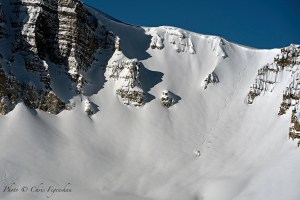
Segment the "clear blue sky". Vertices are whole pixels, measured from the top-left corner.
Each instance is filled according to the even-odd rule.
[[[83,2],[104,12],[121,21],[136,25],[149,26],[170,25],[201,33],[221,36],[228,40],[241,44],[258,48],[271,48],[287,46],[292,43],[300,44],[300,0],[225,0],[147,0],[143,1],[139,0],[83,0]]]

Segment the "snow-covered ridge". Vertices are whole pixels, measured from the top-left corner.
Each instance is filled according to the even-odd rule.
[[[163,27],[151,28],[145,28],[147,33],[148,34],[152,35],[152,40],[150,45],[152,49],[163,49],[165,45],[164,42],[167,42],[173,45],[174,49],[178,52],[184,52],[192,54],[196,53],[191,39],[190,36],[189,32],[174,27],[162,26]]]
[[[158,27],[144,27],[146,33],[152,36],[150,47],[154,49],[162,50],[167,43],[172,45],[177,53],[183,52],[191,54],[196,54],[195,45],[193,44],[193,40],[201,38],[206,40],[210,42],[212,51],[216,52],[217,56],[224,58],[228,57],[226,50],[230,50],[228,44],[229,42],[220,37],[216,36],[203,35],[190,32],[176,27],[166,26],[162,26]]]

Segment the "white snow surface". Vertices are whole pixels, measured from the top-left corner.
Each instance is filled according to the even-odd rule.
[[[192,200],[300,200],[300,177],[298,173],[300,165],[299,148],[287,136],[290,123],[290,115],[277,116],[288,77],[283,74],[282,84],[275,84],[273,91],[257,97],[252,105],[246,105],[246,96],[257,75],[257,70],[273,60],[280,50],[260,50],[248,48],[225,41],[221,49],[219,37],[202,35],[176,28],[164,33],[164,37],[173,34],[189,36],[186,44],[195,50],[189,53],[189,49],[181,48],[184,52],[174,52],[174,45],[166,40],[156,41],[163,49],[150,49],[151,34],[162,28],[148,28],[136,27],[112,20],[94,10],[89,8],[106,27],[121,38],[121,47],[125,56],[131,59],[137,58],[147,70],[161,75],[161,80],[150,89],[149,94],[154,97],[140,108],[126,106],[120,102],[114,91],[115,84],[109,79],[98,93],[88,98],[99,107],[99,111],[90,117],[85,114],[85,104],[81,103],[80,97],[75,97],[71,102],[76,105],[71,111],[64,111],[56,116],[40,111],[30,110],[21,103],[8,115],[0,117],[0,186],[13,185],[20,188],[24,186],[32,187],[44,182],[46,190],[51,185],[62,188],[70,182],[71,193],[55,193],[50,199],[65,200]],[[0,192],[0,199],[11,200],[20,200],[47,199],[48,192]],[[164,108],[159,100],[163,90],[168,90],[180,97],[178,103],[168,109]],[[202,90],[201,82],[213,71],[217,74],[220,82]],[[151,77],[143,76],[140,79],[149,85],[156,76]]]

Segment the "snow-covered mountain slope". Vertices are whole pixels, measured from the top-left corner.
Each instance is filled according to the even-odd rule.
[[[147,200],[254,200],[300,200],[300,178],[297,174],[300,166],[299,150],[297,146],[299,126],[298,117],[299,87],[299,46],[295,45],[283,49],[259,50],[237,45],[218,37],[198,34],[177,28],[164,26],[154,28],[133,26],[117,21],[94,9],[74,0],[45,1],[39,0],[1,1],[0,23],[1,68],[0,77],[1,95],[0,138],[0,197],[5,200],[23,199],[64,199]],[[72,192],[48,192],[50,185],[59,188],[70,188]],[[20,190],[15,192],[4,191],[6,185]],[[33,61],[32,68],[26,66],[26,60]],[[46,74],[51,74],[44,82],[39,79]],[[38,71],[36,62],[42,64],[42,69]],[[30,188],[25,192],[20,191],[23,186]],[[13,50],[17,44],[22,44],[20,48]]]

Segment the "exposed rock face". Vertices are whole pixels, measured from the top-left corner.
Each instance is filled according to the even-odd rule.
[[[297,72],[292,75],[292,79],[290,83],[286,89],[283,94],[283,100],[280,107],[279,115],[285,114],[287,110],[291,107],[294,107],[299,104],[300,94],[300,76],[299,72]]]
[[[285,69],[290,70],[296,66],[300,65],[300,46],[298,45],[290,45],[289,47],[281,49],[281,54],[277,55],[274,59],[274,62],[282,68]]]
[[[209,74],[207,78],[203,81],[202,85],[203,89],[207,89],[208,85],[210,84],[214,84],[219,82],[219,79],[216,73],[215,72],[211,72],[213,73]]]
[[[42,94],[40,98],[40,102],[38,106],[39,109],[52,114],[57,114],[64,110],[65,108],[65,103],[60,100],[54,93],[50,92],[48,93]]]
[[[11,52],[4,50],[0,50],[1,56],[4,55],[4,58],[0,60],[1,68],[1,75],[4,80],[16,83],[18,88],[11,89],[0,88],[4,91],[0,95],[2,108],[4,114],[12,110],[18,101],[22,101],[30,108],[37,108],[51,113],[56,114],[63,110],[65,106],[63,102],[52,88],[52,85],[57,85],[57,77],[52,78],[52,74],[60,74],[61,78],[68,79],[64,82],[71,84],[68,88],[74,92],[74,95],[84,93],[84,87],[87,82],[85,78],[86,72],[90,70],[96,53],[101,54],[105,51],[109,51],[113,52],[115,40],[113,34],[106,29],[84,6],[79,0],[14,0],[9,4],[5,4],[5,9],[11,16],[9,22],[5,17],[4,9],[0,5],[0,38],[6,36],[6,30],[11,28],[10,33],[12,33],[11,38],[14,38]],[[19,98],[13,101],[10,92]],[[109,58],[103,58],[103,63],[107,62]],[[10,84],[3,87],[10,88]],[[16,64],[15,57],[19,58]],[[54,101],[53,105],[48,104],[52,101]],[[17,68],[12,68],[16,65],[20,66]],[[9,60],[9,62],[4,62],[4,60]],[[55,68],[50,67],[55,64]],[[18,76],[20,73],[22,77]]]
[[[252,104],[255,98],[256,97],[263,93],[267,91],[272,91],[275,83],[279,82],[280,74],[278,73],[281,73],[281,68],[275,63],[271,63],[273,64],[268,64],[266,65],[262,68],[258,70],[258,74],[256,78],[255,79],[255,83],[250,87],[250,91],[249,91],[247,100],[248,104]]]
[[[0,102],[0,114],[4,115],[10,112],[13,108],[10,101],[8,97],[4,96],[5,97],[1,97]]]
[[[177,28],[172,27],[162,26],[163,27],[154,28],[150,28],[146,29],[146,32],[151,35],[152,35],[152,40],[150,46],[153,49],[158,49],[160,50],[164,48],[165,44],[165,42],[167,42],[173,45],[175,50],[179,53],[182,52],[186,52],[191,54],[195,54],[196,52],[193,44],[191,38],[190,33],[187,32]]]
[[[168,108],[172,106],[174,104],[174,100],[170,97],[169,91],[165,90],[164,90],[161,97],[161,101],[163,105],[164,106]]]
[[[283,100],[280,107],[279,115],[285,114],[287,110],[291,107],[299,106],[300,92],[300,46],[294,46],[292,45],[291,47],[285,48],[281,50],[282,54],[278,56],[274,59],[276,63],[282,67],[283,69],[291,72],[291,77],[290,82],[283,94]]]
[[[289,138],[294,139],[292,140],[296,139],[300,139],[300,125],[299,116],[299,112],[298,112],[295,110],[293,110],[291,118],[291,124],[289,132]]]
[[[14,77],[11,76],[7,77],[4,72],[2,68],[2,65],[0,64],[0,109],[0,113],[2,114],[6,114],[12,110],[13,110],[19,99],[21,95],[20,93],[21,85],[20,83],[16,81]]]
[[[295,92],[293,90],[297,84],[299,67],[300,63],[300,46],[292,45],[289,47],[281,49],[281,53],[274,58],[274,62],[270,64],[265,65],[265,66],[258,70],[258,74],[255,80],[255,83],[250,87],[250,91],[248,94],[248,102],[249,104],[253,103],[254,98],[265,92],[273,90],[276,83],[280,82],[283,70],[290,72],[292,77],[290,84],[286,91],[285,91],[283,96],[284,102],[289,95],[290,91],[290,86],[292,89],[291,93]]]
[[[76,80],[79,76],[80,70],[87,71],[93,61],[92,56],[99,47],[105,48],[112,47],[114,42],[108,37],[109,35],[103,26],[98,23],[97,19],[84,9],[83,4],[77,0],[56,0],[44,1],[36,0],[34,1],[28,1],[24,2],[20,1],[14,4],[19,15],[25,12],[29,12],[29,19],[24,25],[17,21],[14,23],[20,25],[21,32],[20,37],[22,38],[21,45],[28,44],[24,50],[29,48],[37,58],[36,60],[29,60],[26,65],[30,68],[38,63],[39,59],[43,59],[47,55],[49,55],[52,62],[66,66],[71,77]],[[29,11],[23,11],[27,9]]]
[[[138,107],[143,105],[144,103],[144,92],[140,89],[139,91],[137,88],[133,89],[131,89],[128,87],[123,87],[120,89],[116,90],[116,94],[118,94],[122,99],[124,104],[129,105],[133,105]]]
[[[300,132],[299,113],[300,87],[300,45],[292,45],[288,47],[281,49],[281,53],[274,58],[274,62],[265,66],[259,70],[254,84],[252,85],[248,94],[248,104],[252,104],[255,97],[256,97],[265,92],[272,91],[275,86],[280,80],[280,76],[283,71],[290,73],[290,77],[288,85],[283,92],[283,99],[279,111],[278,115],[282,115],[287,113],[287,111],[291,108],[293,109],[291,119],[291,125],[289,135],[290,138],[295,139],[300,139]]]
[[[145,100],[145,95],[142,89],[140,79],[140,62],[136,59],[128,59],[123,53],[123,52],[116,49],[114,54],[110,60],[106,68],[106,77],[115,80],[116,94],[118,94],[124,104],[129,105],[140,106],[144,104]]]
[[[60,100],[56,95],[51,92],[46,92],[42,90],[38,90],[34,85],[26,84],[22,84],[16,80],[13,76],[6,77],[4,72],[0,66],[0,112],[3,116],[8,113],[15,108],[16,104],[21,101],[29,108],[34,109],[38,108],[44,111],[48,112],[52,114],[57,114],[62,111],[65,107],[65,103]]]

